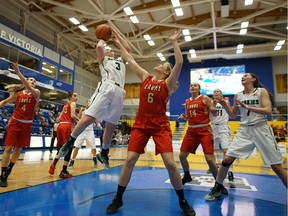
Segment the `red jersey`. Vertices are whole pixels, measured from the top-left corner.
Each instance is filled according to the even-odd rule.
[[[60,118],[60,122],[71,123],[75,122],[74,121],[74,120],[71,116],[71,105],[72,101],[68,101],[63,107],[62,109],[62,113]]]
[[[203,95],[199,96],[195,99],[195,100],[191,98],[187,99],[185,104],[186,112],[186,113],[188,120],[189,125],[206,124],[210,122],[209,116],[209,112],[207,107],[203,102]]]
[[[154,76],[148,76],[141,85],[140,88],[140,95],[139,108],[138,113],[141,115],[148,115],[152,117],[166,116],[166,105],[169,99],[168,90],[165,80],[160,80],[156,81],[151,78]]]
[[[12,116],[16,119],[23,120],[33,120],[34,115],[35,111],[35,106],[36,108],[37,101],[33,96],[31,92],[29,93],[25,93],[25,90],[18,92],[18,94],[16,100],[16,105],[15,110]]]

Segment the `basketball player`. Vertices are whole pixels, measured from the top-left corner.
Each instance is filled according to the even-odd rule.
[[[101,153],[97,154],[97,158],[103,165],[105,169],[110,169],[109,159],[108,154],[114,130],[122,114],[124,100],[126,93],[124,87],[126,72],[125,63],[123,60],[115,58],[113,50],[109,49],[105,49],[105,40],[99,40],[96,47],[97,59],[102,77],[102,79],[99,83],[94,93],[91,98],[91,104],[84,115],[73,130],[70,137],[59,153],[61,155],[66,155],[70,148],[72,148],[77,137],[83,132],[85,128],[92,124],[97,119],[99,122],[106,121],[103,139],[103,143]],[[126,42],[120,37],[126,50],[130,53],[130,48],[127,42]]]
[[[182,179],[182,184],[192,181],[189,165],[187,158],[190,153],[195,154],[198,147],[201,144],[206,161],[213,176],[216,180],[218,170],[214,154],[213,135],[210,124],[210,120],[209,116],[210,112],[214,117],[216,114],[216,109],[213,104],[211,100],[208,96],[199,94],[201,88],[199,83],[193,82],[195,83],[191,83],[190,88],[191,97],[186,100],[185,105],[186,113],[180,115],[180,118],[184,118],[184,120],[187,120],[189,125],[181,145],[179,158],[184,171],[184,175]],[[223,187],[222,193],[228,194],[228,191]]]
[[[76,115],[76,103],[78,98],[78,94],[74,92],[68,92],[68,97],[69,101],[63,106],[62,111],[58,119],[57,118],[57,122],[59,122],[57,129],[57,153],[54,159],[52,164],[49,169],[49,173],[52,175],[54,174],[56,166],[61,156],[58,152],[65,143],[69,137],[71,133],[74,126],[74,123],[78,123],[79,119]],[[67,171],[67,167],[72,153],[73,148],[69,149],[69,150],[67,155],[65,155],[62,170],[59,175],[60,178],[70,178],[73,176]]]
[[[283,158],[278,148],[277,143],[274,137],[272,129],[267,123],[267,119],[266,115],[272,114],[272,109],[273,99],[271,95],[263,86],[259,81],[256,75],[252,73],[245,73],[241,80],[244,90],[236,94],[234,98],[234,103],[232,108],[222,99],[218,101],[225,109],[231,118],[235,118],[240,110],[241,121],[240,119],[240,126],[233,140],[228,149],[220,167],[218,175],[214,186],[211,192],[204,198],[209,201],[217,199],[221,196],[220,188],[223,188],[223,182],[227,174],[229,167],[232,165],[236,158],[248,158],[254,149],[256,147],[260,153],[265,164],[270,165],[274,172],[278,175],[287,189],[287,173],[282,166]]]
[[[176,82],[180,74],[183,62],[183,58],[177,41],[181,31],[180,30],[170,36],[175,55],[175,64],[172,70],[169,63],[159,64],[154,68],[154,76],[150,75],[147,71],[139,66],[134,59],[125,49],[121,43],[117,34],[115,34],[116,39],[115,40],[119,45],[124,58],[128,63],[134,73],[138,76],[142,83],[140,87],[140,99],[138,111],[132,130],[128,147],[127,158],[124,164],[121,172],[116,195],[111,204],[107,207],[106,212],[108,214],[115,214],[123,204],[122,197],[130,180],[135,164],[139,158],[144,152],[145,147],[151,136],[152,136],[155,143],[156,154],[160,153],[163,161],[168,171],[171,182],[179,198],[179,204],[185,214],[190,216],[195,215],[195,211],[188,203],[185,198],[180,174],[173,156],[172,135],[169,124],[169,120],[166,114],[166,105],[170,95],[175,89]]]
[[[23,146],[30,147],[30,142],[32,127],[33,120],[36,107],[39,101],[40,95],[41,94],[39,90],[35,88],[36,84],[36,80],[34,78],[30,77],[26,79],[20,71],[17,63],[12,63],[12,66],[23,84],[18,85],[16,84],[9,85],[5,87],[11,93],[9,97],[1,101],[0,102],[0,108],[13,101],[16,101],[16,106],[11,118],[9,120],[8,125],[6,129],[5,140],[5,149],[2,157],[1,168],[1,187],[8,187],[7,179],[11,172],[13,167],[18,159],[20,155]],[[14,149],[13,153],[10,159],[11,151]]]
[[[79,150],[85,141],[86,141],[86,149],[87,147],[91,149],[92,159],[93,159],[94,167],[97,167],[96,150],[95,136],[94,132],[93,123],[87,127],[78,137],[75,142],[71,160],[70,161],[68,168],[74,168],[74,162]],[[83,115],[84,116],[87,109],[90,105],[91,104],[91,100],[90,99],[87,101],[86,108],[84,108],[82,107],[79,113],[78,118],[81,119]],[[95,122],[101,131],[103,129],[100,123],[96,120]]]
[[[214,150],[219,149],[221,148],[223,152],[223,157],[226,154],[228,147],[230,144],[231,130],[229,124],[228,126],[229,117],[228,113],[226,111],[218,101],[223,99],[222,91],[219,89],[215,89],[213,93],[213,104],[216,109],[216,116],[214,116],[210,114],[211,128],[212,126],[214,145]],[[229,173],[228,171],[228,176],[229,184],[231,188],[235,188],[234,177],[231,166],[230,169]],[[225,100],[227,104],[227,106],[230,106],[229,100]]]

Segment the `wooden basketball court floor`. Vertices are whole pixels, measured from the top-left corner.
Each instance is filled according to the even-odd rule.
[[[58,177],[62,167],[63,159],[58,162],[55,174],[52,176],[48,174],[48,170],[56,151],[51,154],[48,150],[24,150],[19,160],[14,167],[13,171],[9,177],[7,188],[0,188],[0,215],[59,216],[80,216],[99,216],[106,215],[105,211],[107,206],[114,197],[121,169],[126,157],[126,148],[111,148],[110,153],[111,170],[105,170],[99,162],[97,168],[93,167],[89,149],[80,149],[74,169],[69,170],[75,177],[63,180]],[[214,183],[211,174],[206,174],[207,167],[202,153],[188,156],[193,181],[183,187],[186,198],[196,211],[196,215],[201,216],[287,216],[287,191],[283,184],[270,168],[264,165],[258,153],[246,160],[236,160],[233,168],[237,188],[230,189],[226,182],[229,194],[216,201],[208,202],[204,200],[204,196],[209,192]],[[178,205],[178,198],[169,181],[168,175],[160,156],[155,156],[153,151],[149,151],[142,155],[136,165],[131,179],[123,198],[124,204],[115,215],[122,216],[180,216],[184,215]],[[182,173],[181,165],[178,158],[179,153],[175,151],[175,159],[179,167],[180,173]]]

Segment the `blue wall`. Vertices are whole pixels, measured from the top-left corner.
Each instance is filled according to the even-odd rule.
[[[264,58],[239,59],[229,60],[222,59],[206,60],[204,62],[196,63],[189,63],[186,56],[187,55],[183,56],[184,62],[181,74],[179,78],[180,88],[171,96],[170,103],[170,115],[178,115],[185,111],[183,104],[185,103],[185,100],[191,96],[189,92],[190,80],[190,69],[193,68],[218,67],[216,66],[228,66],[244,64],[247,72],[251,72],[257,75],[260,81],[269,92],[274,95],[272,64],[272,60],[270,57]],[[174,65],[175,59],[173,57],[168,60]],[[232,105],[234,97],[230,95],[229,100]],[[221,89],[221,86],[218,87]],[[241,80],[238,81],[241,82]]]

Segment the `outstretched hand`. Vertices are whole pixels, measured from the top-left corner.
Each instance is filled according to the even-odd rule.
[[[169,36],[169,39],[172,41],[176,41],[179,37],[181,33],[181,31],[179,28],[176,32],[175,30],[175,33]]]
[[[16,73],[19,72],[19,67],[17,62],[12,62],[12,66]]]

